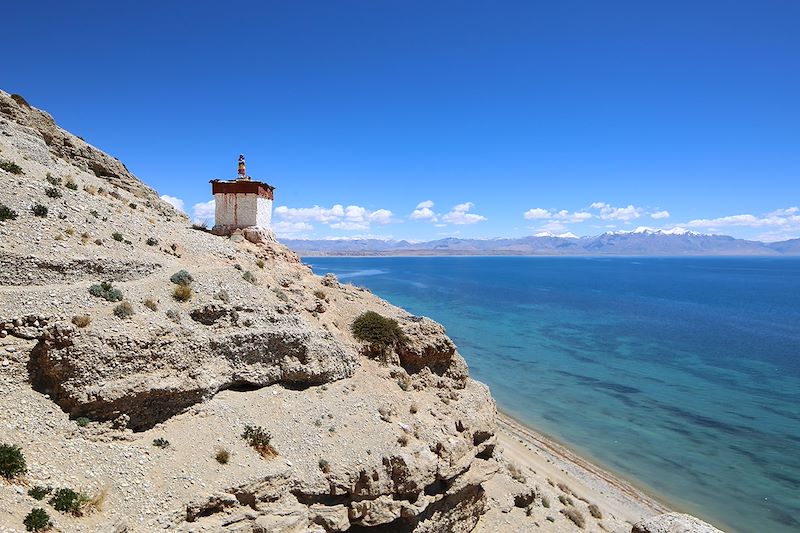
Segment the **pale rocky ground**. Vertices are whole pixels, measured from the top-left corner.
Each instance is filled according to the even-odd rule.
[[[0,532],[23,531],[22,520],[34,506],[47,510],[57,531],[277,531],[578,531],[564,513],[571,508],[585,517],[585,531],[629,532],[634,523],[646,518],[637,531],[716,531],[691,517],[661,515],[666,509],[636,490],[498,414],[487,387],[467,377],[467,366],[439,324],[411,315],[359,288],[315,276],[293,253],[275,242],[252,243],[239,237],[224,238],[191,228],[189,221],[128,172],[121,163],[55,126],[50,117],[0,91],[0,159],[18,163],[25,173],[17,175],[0,170],[0,202],[17,211],[18,218],[0,223],[0,442],[20,445],[29,468],[22,480],[0,481]],[[409,340],[403,347],[376,359],[349,331],[353,320],[367,309],[397,319]],[[104,495],[103,502],[80,517],[62,514],[26,494],[33,485],[74,488],[90,495]],[[88,286],[110,279],[136,311],[129,319],[115,317],[114,304],[88,294]],[[240,437],[246,423],[269,429],[278,456],[264,459]],[[193,298],[183,303],[173,300],[170,276],[182,268],[193,274]],[[62,181],[57,199],[47,197],[47,174]],[[71,317],[87,313],[93,321],[83,329],[70,324]],[[39,202],[50,209],[47,218],[33,216],[30,205]],[[214,458],[218,450],[230,451],[230,462],[222,466]],[[164,449],[152,445],[157,437],[170,441]],[[592,517],[588,504],[598,505],[601,518]],[[158,302],[156,311],[144,306],[146,298]],[[83,428],[75,422],[83,415],[92,421]],[[247,270],[257,278],[255,284],[243,279]]]

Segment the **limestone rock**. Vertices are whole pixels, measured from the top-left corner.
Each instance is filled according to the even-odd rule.
[[[672,512],[655,516],[641,521],[635,524],[630,533],[722,533],[720,530],[697,518],[686,514]]]

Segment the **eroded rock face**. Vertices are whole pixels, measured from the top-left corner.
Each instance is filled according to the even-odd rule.
[[[219,390],[235,387],[259,387],[279,382],[300,386],[320,384],[351,376],[357,366],[356,354],[327,332],[278,323],[272,328],[244,328],[206,334],[186,329],[173,331],[167,330],[143,337],[80,331],[68,326],[51,328],[39,341],[31,354],[28,371],[34,388],[50,395],[62,408],[73,416],[86,416],[94,420],[115,419],[123,414],[129,417],[129,427],[136,430],[149,428],[192,405],[210,398]]]
[[[690,515],[672,512],[659,515],[643,520],[634,525],[632,529],[632,533],[722,533],[720,530],[701,520]]]

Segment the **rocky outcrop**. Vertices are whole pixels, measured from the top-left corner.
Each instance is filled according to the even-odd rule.
[[[701,520],[690,515],[672,512],[658,515],[641,521],[633,526],[631,533],[722,533],[720,530]]]
[[[468,372],[466,364],[461,356],[457,354],[455,345],[447,335],[442,325],[426,317],[411,316],[401,320],[401,327],[406,338],[396,349],[399,359],[399,365],[412,375],[424,369],[428,369],[433,373],[441,376],[445,375],[459,381],[466,379]]]
[[[129,419],[128,426],[136,430],[146,429],[199,402],[206,400],[222,389],[238,387],[259,387],[278,382],[299,386],[321,384],[351,376],[357,365],[355,353],[326,332],[280,323],[272,327],[240,328],[225,332],[203,333],[187,329],[165,328],[152,335],[138,336],[125,334],[117,335],[81,331],[71,326],[55,325],[43,335],[32,352],[29,364],[30,379],[35,388],[50,395],[71,417],[85,416],[95,420],[115,419],[124,415]]]
[[[0,257],[0,285],[17,286],[38,285],[68,283],[90,279],[95,280],[99,279],[117,282],[128,281],[142,278],[158,270],[162,266],[156,263],[146,263],[128,260],[77,258],[44,258],[32,256],[23,257],[11,254]]]

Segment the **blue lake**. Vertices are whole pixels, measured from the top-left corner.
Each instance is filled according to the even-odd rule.
[[[586,258],[526,257],[342,258],[305,258],[318,275],[333,271],[341,281],[363,286],[414,314],[428,316],[444,324],[470,366],[473,377],[488,384],[501,409],[630,480],[683,511],[690,512],[731,531],[788,533],[800,530],[800,259],[744,258]]]

